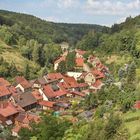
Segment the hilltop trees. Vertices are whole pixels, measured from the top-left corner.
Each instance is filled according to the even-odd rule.
[[[75,52],[69,52],[66,58],[66,63],[67,67],[66,65],[67,69],[67,70],[72,71],[70,70],[74,70],[75,64],[76,66],[75,61],[75,54],[76,56]]]

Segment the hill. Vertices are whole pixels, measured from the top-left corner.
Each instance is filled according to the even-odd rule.
[[[75,24],[59,23],[55,23],[46,21],[31,15],[24,14],[13,12],[8,11],[0,10],[0,23],[1,25],[5,24],[9,26],[11,26],[15,24],[17,24],[25,30],[29,32],[33,36],[28,36],[29,38],[33,38],[38,40],[41,43],[47,43],[53,41],[51,42],[59,43],[63,41],[67,41],[71,44],[74,44],[78,41],[76,40],[82,39],[80,38],[91,30],[96,30],[94,31],[100,32],[104,30],[104,28],[108,29],[108,28],[103,26],[97,25],[79,24]],[[29,29],[26,29],[27,28]]]

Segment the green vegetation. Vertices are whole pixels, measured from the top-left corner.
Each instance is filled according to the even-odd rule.
[[[30,130],[26,129],[21,129],[19,139],[37,139],[46,140],[44,139],[53,140],[96,140],[136,140],[140,139],[140,134],[139,136],[140,129],[139,125],[140,115],[139,111],[138,111],[133,108],[135,101],[140,100],[139,91],[140,93],[140,31],[139,27],[140,19],[140,15],[135,18],[128,17],[124,23],[120,24],[115,24],[110,28],[108,28],[96,25],[88,25],[53,23],[45,21],[33,16],[5,11],[0,11],[0,65],[0,76],[12,79],[15,75],[23,75],[29,80],[47,73],[48,72],[53,71],[53,62],[63,53],[59,44],[64,41],[70,44],[70,50],[77,48],[84,50],[88,50],[88,53],[84,55],[86,59],[90,54],[94,54],[100,58],[106,65],[110,71],[104,80],[104,86],[97,94],[91,93],[84,99],[79,104],[78,101],[73,103],[72,114],[71,116],[78,118],[78,109],[84,111],[88,111],[93,113],[93,115],[88,121],[83,119],[73,124],[64,119],[51,116],[43,116],[42,121],[38,124],[30,124],[32,125]],[[58,68],[58,72],[64,73],[68,70],[74,70],[75,66],[75,51],[70,51],[66,58],[66,62],[62,61]]]

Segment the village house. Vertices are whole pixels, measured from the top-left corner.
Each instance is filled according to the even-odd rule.
[[[53,110],[54,104],[56,102],[48,101],[42,100],[44,101],[40,101],[39,104],[43,110]]]
[[[14,123],[14,120],[16,116],[17,116],[20,111],[22,111],[20,107],[14,105],[10,102],[1,102],[0,105],[0,122],[5,125],[10,125]]]
[[[58,102],[54,103],[53,107],[55,111],[66,111],[64,110],[69,109],[70,105],[70,103],[61,102]]]
[[[37,101],[37,103],[38,103],[43,100],[43,98],[39,91],[40,90],[33,90],[31,94],[32,94]]]
[[[34,109],[37,107],[37,101],[35,97],[30,93],[32,92],[28,92],[26,93],[20,93],[14,96],[13,95],[10,99],[12,103],[13,102],[16,106],[16,103],[18,105],[26,111]]]
[[[40,121],[40,117],[32,113],[26,112],[20,112],[15,119],[15,125],[13,129],[12,130],[12,135],[18,137],[18,134],[21,128],[26,128],[30,129],[30,126],[31,122],[39,123]]]
[[[103,85],[102,81],[98,80],[96,80],[96,82],[91,85],[90,88],[93,92],[96,92],[101,89],[104,84]]]
[[[8,88],[9,87],[4,86],[0,86],[0,101],[8,100],[12,94]]]
[[[75,67],[76,70],[83,70],[84,62],[84,58],[80,57],[79,57],[75,59],[76,66]]]
[[[0,86],[3,86],[10,87],[11,85],[8,81],[1,77],[0,78]]]
[[[79,77],[82,75],[82,72],[77,72],[69,71],[71,72],[67,72],[67,75],[70,77],[74,77],[77,82],[78,78]]]
[[[32,87],[32,88],[37,89],[41,88],[48,83],[46,79],[44,78],[46,77],[40,77],[40,78],[33,80],[30,81],[30,83]]]
[[[60,45],[63,52],[64,52],[68,51],[69,47],[69,44],[66,42],[62,42]]]
[[[105,78],[105,77],[104,73],[98,70],[94,69],[92,72],[96,79],[97,81],[97,79],[101,79]]]
[[[93,67],[96,67],[96,64],[100,63],[100,59],[97,57],[92,55],[91,54],[88,58],[87,62],[91,64],[92,64]]]
[[[62,82],[63,76],[61,73],[48,73],[48,74],[44,76],[45,80],[49,83],[47,84],[55,84],[60,82],[61,80]]]
[[[16,78],[15,76],[16,88],[21,90],[23,92],[31,91],[32,87],[30,83],[31,82],[28,82],[25,78],[21,76],[17,76]]]
[[[58,70],[57,69],[60,63],[61,62],[66,60],[66,56],[64,56],[66,55],[62,56],[55,61],[54,64],[54,70]]]
[[[83,58],[83,55],[87,52],[82,50],[77,49],[75,50],[76,54],[76,58]]]
[[[82,74],[78,79],[80,80],[84,80],[85,82],[86,83],[90,85],[91,85],[91,84],[96,82],[96,78],[94,74],[91,72],[86,72]]]
[[[39,91],[41,94],[43,98],[43,100],[48,101],[48,100],[53,101],[57,99],[64,98],[62,97],[66,96],[67,92],[63,90],[62,90],[56,85],[47,85],[43,87],[43,91],[42,89],[39,89]]]

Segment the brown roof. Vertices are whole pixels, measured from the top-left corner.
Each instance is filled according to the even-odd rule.
[[[8,87],[4,86],[0,86],[0,97],[8,95],[11,95],[11,93],[8,89]]]
[[[58,80],[63,79],[63,77],[61,73],[51,73],[47,74],[47,79],[54,80]]]
[[[36,90],[32,92],[32,95],[36,98],[34,99],[39,100],[43,99],[43,98],[39,91],[37,90]]]
[[[50,85],[46,85],[45,87],[44,85],[43,91],[45,95],[49,98],[52,98],[62,96],[67,94],[65,90],[60,90],[60,89],[56,91],[54,91]]]
[[[30,93],[22,93],[24,94],[19,94],[15,96],[13,96],[14,99],[17,104],[23,108],[29,105],[36,103],[37,101],[34,96]]]
[[[22,112],[20,113],[19,113],[17,117],[16,116],[15,120],[24,124],[28,124],[32,121],[36,122],[36,123],[40,121],[40,117],[34,114],[33,114],[26,112]]]
[[[16,109],[16,105],[15,107],[12,103],[9,102],[5,102],[7,103],[1,103],[0,106],[0,113],[2,116],[7,117],[18,113],[19,112],[17,108]]]
[[[25,78],[21,76],[18,76],[14,79],[16,80],[16,84],[20,84],[23,88],[28,89],[26,88],[31,88],[31,83],[25,79]]]
[[[40,100],[39,104],[46,107],[51,107],[52,108],[55,102],[47,101],[43,101],[45,100],[41,101]]]
[[[11,85],[8,81],[3,78],[0,77],[0,86],[10,86]]]
[[[74,77],[70,77],[65,75],[63,76],[64,82],[68,85],[66,86],[70,88],[74,88],[78,87],[78,84]]]

